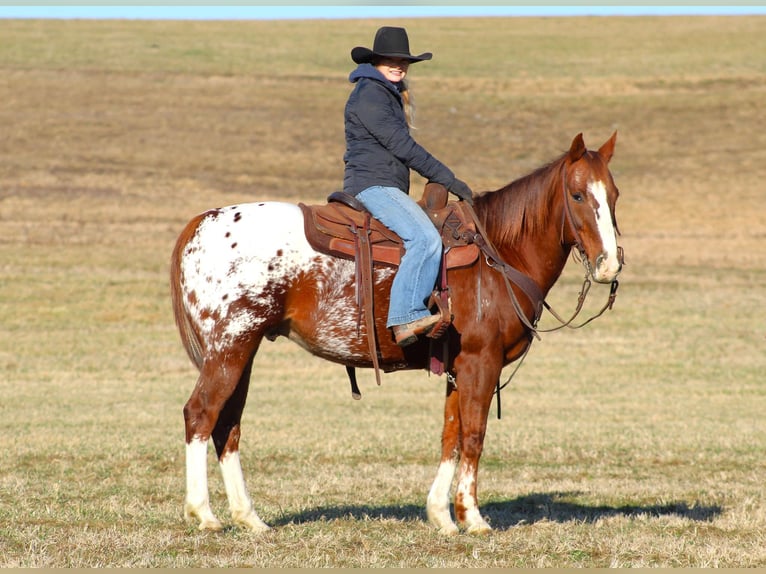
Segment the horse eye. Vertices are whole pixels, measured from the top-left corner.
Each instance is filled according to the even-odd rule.
[[[576,194],[572,194],[572,198],[577,202],[582,202],[583,200],[583,195],[579,193],[574,193]]]

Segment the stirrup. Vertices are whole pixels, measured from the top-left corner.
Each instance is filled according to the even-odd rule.
[[[426,336],[433,339],[439,339],[444,335],[454,319],[451,308],[451,299],[449,295],[449,289],[443,290],[434,290],[431,295],[427,306],[429,309],[436,307],[439,320]]]

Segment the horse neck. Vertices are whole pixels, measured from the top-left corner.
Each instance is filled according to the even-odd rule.
[[[506,262],[529,275],[546,293],[560,276],[571,250],[571,245],[564,242],[562,236],[564,209],[561,176],[563,157],[504,187],[477,198],[476,210],[486,229],[489,238]]]

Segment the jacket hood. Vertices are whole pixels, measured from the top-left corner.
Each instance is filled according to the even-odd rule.
[[[360,78],[367,78],[376,79],[382,81],[387,81],[380,71],[371,64],[367,63],[364,63],[357,66],[357,68],[352,71],[349,76],[349,81],[353,83],[357,82]]]

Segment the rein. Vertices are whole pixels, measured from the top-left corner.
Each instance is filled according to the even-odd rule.
[[[477,245],[485,256],[485,260],[488,266],[501,272],[515,311],[522,322],[538,339],[536,324],[542,312],[542,307],[545,303],[544,295],[535,282],[525,274],[517,270],[505,262],[489,239],[485,230],[472,205],[465,204],[479,232],[472,237],[473,242]],[[511,286],[511,280],[522,289],[534,306],[534,318],[530,321],[526,316]],[[478,314],[481,314],[481,301],[479,296]]]

